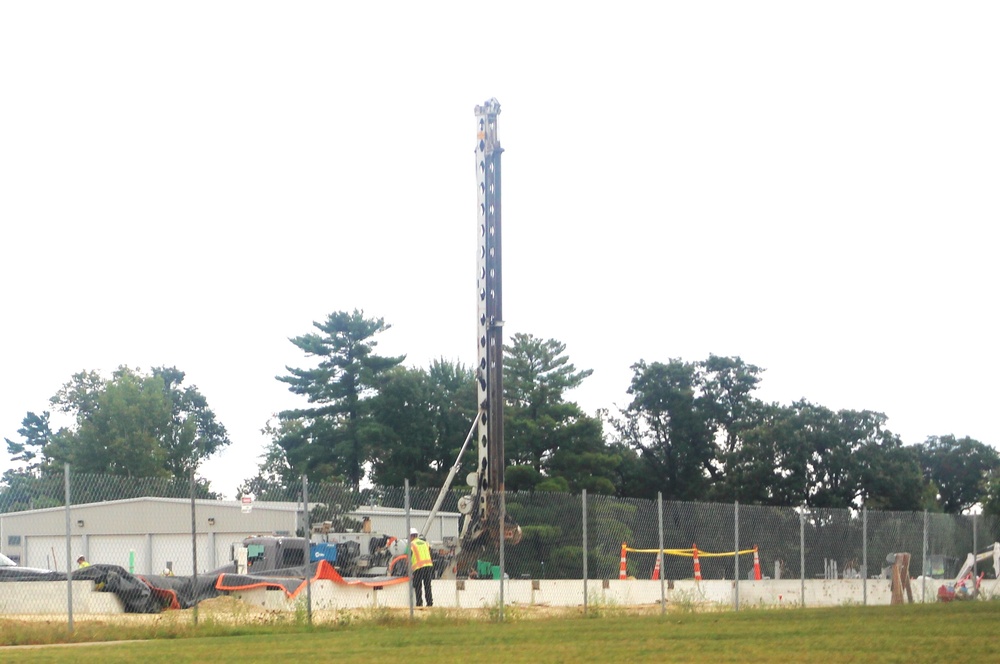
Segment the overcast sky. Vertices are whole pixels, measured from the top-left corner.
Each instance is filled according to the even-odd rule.
[[[907,444],[950,433],[1000,446],[997,302],[1000,192],[1000,4],[993,2],[740,2],[437,2],[5,2],[0,5],[0,331],[0,436],[15,439],[25,413],[48,409],[48,399],[77,371],[176,365],[203,394],[231,435],[233,445],[203,468],[216,490],[232,495],[239,481],[253,475],[266,440],[259,431],[275,411],[304,405],[274,377],[309,361],[288,341],[334,311],[358,308],[391,324],[378,349],[422,367],[438,356],[472,365],[476,356],[475,106],[494,96],[501,102],[505,335],[522,332],[565,342],[572,362],[595,373],[571,397],[588,411],[625,405],[633,362],[735,355],[766,369],[758,397],[787,404],[802,397],[826,407],[880,410]],[[11,464],[0,448],[0,471]]]

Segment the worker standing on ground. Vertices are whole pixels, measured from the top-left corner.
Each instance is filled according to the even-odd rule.
[[[433,574],[433,564],[428,543],[420,537],[419,533],[415,528],[411,528],[409,540],[412,579],[412,583],[415,595],[415,603],[418,608],[423,605],[422,596],[426,594],[426,602],[428,607],[434,606],[431,586]]]

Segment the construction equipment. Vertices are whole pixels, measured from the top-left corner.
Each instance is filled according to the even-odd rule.
[[[392,566],[393,560],[405,552],[405,544],[394,537],[372,533],[343,533],[325,536],[322,541],[310,541],[302,537],[288,537],[261,535],[245,538],[231,547],[231,562],[213,573],[230,573],[262,575],[283,571],[288,574],[304,574],[306,566],[325,559],[344,577],[377,577],[399,575],[405,576],[407,572],[405,565],[401,568]]]
[[[504,152],[497,137],[497,117],[500,113],[500,101],[491,99],[475,109],[478,125],[476,137],[476,175],[479,235],[477,251],[478,258],[476,282],[477,348],[476,382],[479,407],[474,421],[421,532],[428,532],[461,466],[462,458],[474,435],[476,439],[477,470],[465,479],[473,490],[458,501],[458,511],[464,516],[458,542],[443,542],[431,550],[437,554],[435,566],[439,575],[453,578],[474,573],[478,556],[489,546],[499,543],[516,544],[521,541],[521,527],[507,515],[504,506],[503,379],[503,305],[500,209],[500,155]]]
[[[498,543],[502,536],[505,543],[517,544],[523,535],[520,528],[504,511],[503,379],[501,221],[501,148],[497,136],[497,117],[500,112],[499,102],[494,97],[475,109],[478,122],[476,157],[478,211],[477,284],[477,364],[476,369],[478,412],[469,434],[428,518],[428,525],[432,521],[459,468],[465,449],[474,434],[477,442],[477,470],[466,477],[472,492],[458,501],[458,510],[464,517],[454,562],[444,571],[447,577],[469,576],[480,553],[491,543]]]
[[[969,553],[966,559],[952,583],[940,586],[938,593],[938,601],[945,601],[973,599],[979,594],[981,584],[985,573],[975,574],[977,563],[993,559],[994,573],[1000,582],[1000,542],[995,542],[990,547],[977,554]]]

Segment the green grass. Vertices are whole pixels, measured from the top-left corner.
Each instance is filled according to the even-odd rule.
[[[0,649],[0,662],[62,661],[107,663],[138,661],[202,662],[301,661],[407,661],[416,656],[432,661],[459,661],[472,657],[500,662],[645,661],[695,662],[710,664],[760,662],[897,662],[909,664],[996,660],[996,651],[991,637],[1000,616],[1000,602],[970,602],[964,603],[897,606],[698,613],[670,613],[666,615],[611,615],[599,618],[567,617],[517,620],[501,623],[469,618],[446,611],[412,622],[400,616],[332,623],[314,627],[293,623],[236,626],[214,623],[150,633],[151,641],[6,649]],[[136,638],[138,631],[116,632],[117,638]],[[77,639],[86,627],[78,626]]]

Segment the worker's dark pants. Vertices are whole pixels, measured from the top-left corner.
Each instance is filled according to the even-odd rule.
[[[418,607],[423,605],[421,588],[426,596],[426,602],[428,607],[433,606],[433,601],[431,585],[433,574],[433,566],[428,566],[413,571],[413,577],[412,582],[415,595],[415,603]]]

